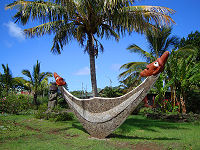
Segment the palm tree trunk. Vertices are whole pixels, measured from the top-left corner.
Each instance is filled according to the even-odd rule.
[[[37,95],[37,93],[34,93],[33,97],[34,95],[33,100],[34,105],[36,105],[37,110],[38,108]]]
[[[94,44],[94,39],[92,33],[90,34],[88,34],[89,49],[90,65],[90,73],[91,77],[92,91],[94,97],[97,97],[98,94],[97,89],[96,72],[95,63],[95,59]]]

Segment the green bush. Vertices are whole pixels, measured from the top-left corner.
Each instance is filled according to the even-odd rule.
[[[69,109],[69,106],[63,97],[59,96],[58,99],[58,103],[59,107],[67,109]]]
[[[47,104],[49,99],[48,96],[43,96],[45,97],[41,96],[39,96],[38,95],[37,100],[39,104],[40,105]]]
[[[48,107],[47,108],[47,104],[43,104],[41,105],[40,105],[36,113],[34,114],[35,118],[40,119],[48,119],[48,114],[44,112],[46,111]]]
[[[61,112],[57,114],[53,114],[55,115],[51,116],[51,120],[52,119],[55,121],[69,121],[74,119],[74,114],[70,112]]]
[[[74,118],[74,117],[73,113],[64,111],[62,108],[58,107],[58,106],[54,108],[52,112],[47,112],[47,105],[45,104],[42,105],[41,104],[38,110],[35,114],[35,118],[39,119],[43,119],[55,121],[66,121],[73,120]]]
[[[6,97],[0,98],[0,113],[2,113],[17,114],[23,111],[25,111],[32,108],[32,103],[31,105],[32,99],[30,96],[24,95],[20,95],[10,94]]]

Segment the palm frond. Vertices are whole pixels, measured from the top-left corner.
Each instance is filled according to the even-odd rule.
[[[48,77],[52,77],[53,76],[51,72],[42,72],[41,74],[40,72],[39,80],[38,78],[39,82],[41,82],[45,79],[48,79]]]
[[[51,49],[51,50],[53,53],[57,53],[60,54],[62,49],[63,49],[63,46],[67,44],[65,43],[68,43],[72,38],[76,38],[77,36],[76,31],[77,33],[75,26],[73,22],[71,23],[65,24],[65,25],[60,27],[56,33],[56,34],[53,40],[53,45]]]
[[[168,15],[170,15],[175,13],[175,11],[171,9],[166,7],[154,6],[130,6],[125,8],[128,12],[130,14],[134,17],[137,17],[135,16],[139,15],[138,17],[145,20],[146,21],[150,22],[151,24],[155,23],[161,25],[159,26],[166,25],[170,25],[171,23],[175,23],[173,19]]]
[[[112,28],[110,28],[112,27],[107,24],[101,24],[101,28],[98,29],[97,35],[101,37],[102,39],[104,36],[108,39],[112,36],[113,37],[118,41],[120,37],[119,36]]]
[[[64,20],[63,22],[63,20],[59,20],[59,21],[50,22],[43,24],[40,25],[32,28],[26,29],[25,28],[24,32],[27,37],[31,37],[32,38],[36,36],[38,37],[43,36],[43,35],[49,33],[47,34],[56,33],[57,29],[58,27],[59,29],[59,26],[63,25]]]
[[[33,81],[30,71],[26,69],[24,69],[23,71],[22,69],[22,74],[26,76],[30,79],[31,83],[33,83]]]
[[[38,20],[44,22],[42,23],[49,21],[47,22],[52,22],[58,20],[63,20],[63,18],[67,18],[69,16],[73,16],[75,12],[71,12],[75,10],[73,8],[74,6],[72,2],[70,3],[65,7],[61,5],[47,1],[38,0],[36,1],[32,1],[18,0],[20,1],[16,1],[6,6],[6,9],[18,8],[18,11],[14,17],[16,21],[14,22],[21,22],[24,26],[30,19],[34,20]]]
[[[147,64],[146,62],[132,62],[125,64],[120,67],[120,69],[126,70],[124,72],[120,73],[119,77],[120,79],[124,79],[128,77],[129,76],[134,76],[139,74],[137,73],[139,73],[144,69]]]
[[[156,58],[154,56],[141,48],[135,44],[131,44],[133,45],[129,45],[127,49],[128,50],[131,52],[140,54],[143,58]]]

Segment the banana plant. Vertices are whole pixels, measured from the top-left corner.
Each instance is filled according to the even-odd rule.
[[[200,87],[200,63],[198,63],[195,61],[195,57],[192,55],[186,58],[180,58],[179,53],[178,51],[172,51],[171,55],[166,66],[167,77],[169,82],[171,83],[170,85],[172,93],[174,102],[177,99],[181,105],[182,113],[186,113],[186,108],[185,104],[187,100],[187,94],[195,87]],[[173,93],[176,92],[175,96]]]

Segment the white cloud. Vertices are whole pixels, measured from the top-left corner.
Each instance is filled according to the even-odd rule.
[[[12,22],[8,22],[8,23],[4,25],[8,28],[9,32],[9,35],[18,39],[19,40],[24,40],[25,38],[25,36],[23,32],[23,29],[21,28],[16,24]]]
[[[82,68],[73,74],[78,75],[89,75],[90,73],[90,68],[89,67],[86,67]]]

